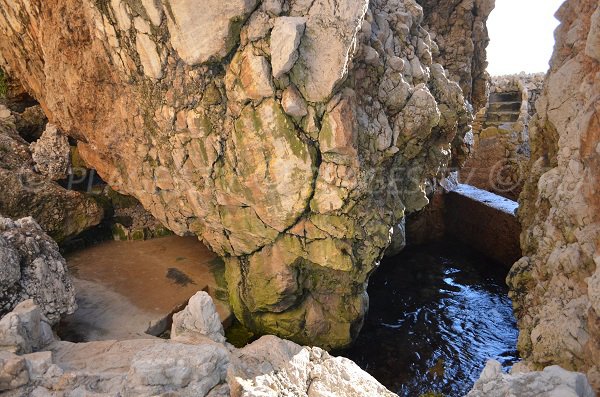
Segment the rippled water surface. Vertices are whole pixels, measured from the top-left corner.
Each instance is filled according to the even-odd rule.
[[[408,248],[396,257],[386,259],[371,278],[369,287],[370,311],[360,335],[352,348],[335,353],[350,358],[390,389],[401,396],[415,397],[428,392],[436,392],[448,396],[464,396],[478,377],[488,358],[498,359],[507,369],[516,359],[517,330],[504,280],[507,271],[502,266],[459,245],[440,243]]]

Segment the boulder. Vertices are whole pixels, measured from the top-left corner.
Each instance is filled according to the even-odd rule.
[[[512,374],[503,373],[501,364],[494,360],[489,360],[479,379],[466,397],[509,397],[513,396],[526,397],[594,397],[595,395],[585,375],[581,373],[568,371],[558,366],[549,366],[540,371]]]
[[[49,322],[42,313],[40,307],[36,305],[32,298],[22,302],[14,308],[14,310],[4,316],[0,320],[0,350],[7,351],[18,354],[25,354],[34,352],[42,349],[54,341],[54,336]]]
[[[173,322],[171,330],[171,339],[182,342],[189,341],[193,343],[198,337],[203,338],[208,338],[216,342],[221,343],[225,342],[224,332],[222,324],[218,313],[210,295],[203,291],[199,291],[190,299],[185,309],[173,315]]]
[[[7,397],[34,396],[92,395],[148,396],[153,395],[175,395],[185,397],[274,396],[357,396],[390,397],[395,396],[348,359],[332,356],[319,348],[304,347],[273,336],[266,336],[240,350],[206,338],[186,339],[185,343],[157,338],[79,343],[55,341],[44,351],[18,356],[8,351],[0,351],[0,389]],[[209,297],[199,292],[176,320],[180,324],[197,310],[192,307],[202,303],[205,307],[213,305]],[[40,310],[34,304],[31,310]],[[37,317],[37,326],[42,325]],[[194,332],[202,327],[195,327]]]
[[[52,180],[66,179],[70,161],[70,148],[67,137],[59,132],[56,126],[52,124],[47,124],[45,130],[39,139],[30,145],[30,149],[32,154],[32,158],[35,164],[34,167],[36,171]]]
[[[396,396],[363,371],[352,361],[342,357],[333,357],[318,347],[303,347],[291,342],[272,336],[265,336],[232,354],[234,358],[228,377],[232,397],[269,396],[295,396],[299,397],[320,396],[384,396],[389,397]]]
[[[302,17],[279,17],[275,19],[270,42],[272,53],[271,61],[273,76],[279,79],[284,74],[289,72],[298,58],[298,47],[305,29],[306,22],[306,18]]]
[[[76,307],[74,289],[68,274],[66,262],[59,252],[58,246],[40,227],[32,218],[25,218],[15,221],[0,216],[0,273],[8,276],[2,280],[0,292],[0,315],[4,315],[16,308],[18,304],[32,298],[40,308],[42,313],[53,324],[57,322],[62,315],[73,312]],[[9,321],[6,325],[13,327],[17,324]],[[21,308],[30,307],[23,302]]]
[[[0,351],[0,392],[12,390],[27,384],[29,380],[29,374],[27,370],[25,359],[7,351]]]

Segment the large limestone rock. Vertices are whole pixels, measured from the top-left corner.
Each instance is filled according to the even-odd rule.
[[[28,299],[17,305],[14,310],[4,316],[0,320],[0,350],[21,354],[31,353],[42,349],[54,341],[53,333],[49,322],[43,314],[39,306],[36,305],[33,299]]]
[[[491,359],[486,365],[479,379],[466,397],[510,397],[514,396],[527,397],[594,397],[595,395],[585,375],[581,373],[568,371],[558,366],[550,366],[543,369],[543,371],[507,374],[502,371],[501,363]]]
[[[189,339],[183,343],[159,338],[81,343],[74,343],[55,341],[44,350],[18,356],[0,346],[0,392],[7,397],[36,396],[55,397],[84,395],[129,396],[172,395],[186,397],[292,396],[387,397],[395,396],[350,360],[332,356],[319,348],[304,347],[273,336],[266,336],[240,350],[208,339]],[[190,305],[213,303],[199,295]],[[193,313],[197,310],[188,306],[182,313]],[[39,317],[37,323],[31,322],[31,326],[41,326]],[[31,309],[40,311],[34,304]]]
[[[216,342],[223,343],[225,340],[223,327],[218,313],[210,295],[203,291],[199,291],[190,299],[185,309],[173,315],[173,322],[171,330],[171,339],[184,342],[190,342],[206,337]]]
[[[299,397],[334,396],[380,396],[391,397],[396,395],[388,390],[369,375],[363,371],[353,362],[343,357],[333,357],[318,347],[303,347],[289,341],[272,336],[265,336],[257,341],[233,353],[232,369],[228,378],[232,397],[270,396],[295,396]]]
[[[44,175],[36,172],[29,145],[16,131],[16,115],[0,104],[0,187],[0,215],[7,216],[15,219],[30,216],[55,240],[60,242],[100,223],[104,215],[104,209],[92,198],[76,191],[67,190]],[[58,149],[51,143],[46,141],[40,144],[36,157],[42,167],[39,171],[46,170],[53,176],[63,177],[69,160],[65,156],[68,145]],[[48,138],[52,142],[57,139],[64,144],[66,139],[64,136],[53,135]]]
[[[239,38],[239,31],[246,18],[256,5],[256,0],[231,0],[227,1],[213,0],[168,0],[164,5],[167,11],[168,28],[171,36],[171,42],[173,47],[187,64],[193,65],[210,61],[218,61],[229,53]],[[130,14],[122,17],[122,25],[128,26],[132,17]],[[125,2],[118,1],[122,8]]]
[[[212,2],[185,0],[96,2],[91,0],[19,0],[2,7],[0,53],[11,71],[39,100],[52,122],[78,141],[79,154],[116,190],[136,197],[160,222],[178,234],[195,234],[226,261],[230,301],[237,318],[258,333],[275,333],[296,341],[330,347],[347,345],[360,329],[367,307],[366,282],[390,241],[390,230],[401,224],[406,211],[417,211],[427,204],[426,191],[442,175],[453,154],[460,161],[467,152],[470,115],[460,88],[430,56],[435,45],[422,25],[423,11],[413,0],[335,1],[244,1]]]
[[[67,271],[66,262],[59,252],[57,244],[48,236],[32,218],[25,218],[15,221],[0,216],[0,275],[4,276],[0,283],[0,315],[4,315],[14,309],[19,303],[31,298],[39,305],[42,312],[52,323],[56,323],[63,314],[72,313],[75,309],[75,293]]]
[[[600,19],[599,2],[588,0],[567,0],[556,14],[561,23],[555,34],[557,41],[543,93],[536,106],[538,113],[530,125],[532,154],[529,166],[529,177],[520,198],[519,216],[522,224],[521,244],[524,255],[513,267],[507,279],[520,331],[518,347],[522,356],[531,367],[536,368],[557,364],[567,369],[585,372],[596,390],[600,390],[600,267],[600,145],[600,59],[595,37]]]

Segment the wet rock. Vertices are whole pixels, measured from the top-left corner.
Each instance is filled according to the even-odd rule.
[[[0,216],[0,239],[3,243],[5,248],[0,253],[0,264],[1,272],[10,275],[9,279],[3,280],[0,292],[0,314],[4,315],[14,309],[19,303],[31,298],[39,305],[42,312],[52,323],[56,323],[62,314],[71,313],[75,310],[75,296],[72,284],[68,274],[65,260],[59,253],[57,244],[48,236],[32,218],[25,218],[15,221]],[[18,274],[15,268],[15,260],[19,270]]]
[[[207,337],[216,342],[221,343],[225,342],[224,332],[220,317],[210,296],[205,291],[199,291],[189,300],[188,304],[184,310],[173,315],[173,324],[171,330],[171,339],[182,342],[194,343],[200,336],[200,340]]]
[[[50,179],[55,180],[66,179],[69,166],[70,147],[66,136],[60,133],[55,125],[48,124],[40,139],[30,145],[35,170],[41,174],[46,176]]]
[[[584,374],[568,371],[558,366],[548,366],[542,371],[512,374],[507,374],[502,372],[501,364],[494,360],[489,360],[479,379],[466,397],[508,397],[512,396],[529,397],[547,396],[552,397],[594,397],[594,393]]]

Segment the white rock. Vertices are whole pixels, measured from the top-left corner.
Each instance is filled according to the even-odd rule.
[[[171,339],[183,342],[190,342],[194,343],[197,340],[202,340],[202,337],[207,337],[219,343],[225,342],[224,331],[219,315],[213,302],[209,294],[203,291],[198,291],[190,300],[184,310],[173,315],[173,322],[171,332]]]
[[[595,395],[585,375],[581,373],[567,371],[558,366],[547,367],[542,371],[513,374],[503,373],[500,363],[494,360],[489,360],[482,372],[480,379],[476,382],[472,390],[468,393],[466,397],[511,397],[515,396],[522,397],[594,397]]]
[[[325,351],[316,347],[303,347],[289,341],[272,336],[264,336],[257,341],[233,353],[234,358],[228,378],[233,396],[249,397],[260,396],[286,396],[303,397],[334,396],[338,397],[363,396],[375,397],[380,396],[396,396],[351,361],[342,357],[332,357]]]
[[[173,390],[177,390],[179,396],[200,397],[207,395],[211,389],[224,381],[226,377],[227,367],[229,363],[228,352],[224,346],[206,344],[202,345],[187,345],[175,343],[164,343],[145,348],[136,353],[133,359],[125,382],[124,395],[139,396],[147,396],[167,393]]]
[[[26,359],[26,364],[30,379],[33,380],[41,379],[52,364],[52,351],[42,351],[28,354],[21,356]]]
[[[32,298],[21,303],[11,312],[3,317],[0,321],[0,350],[21,354],[30,353],[41,349],[51,343],[54,339],[52,331],[47,319],[43,315],[39,307],[34,303]]]
[[[124,31],[129,30],[131,26],[131,21],[129,15],[127,11],[126,4],[121,0],[111,0],[111,6],[114,12],[117,23],[120,29]]]
[[[269,17],[266,13],[262,12],[254,12],[250,18],[247,25],[247,37],[249,41],[255,41],[260,39],[266,36],[271,28],[269,22]]]
[[[159,26],[161,22],[163,13],[162,6],[158,0],[141,0],[144,7],[151,21],[155,26]]]
[[[298,47],[305,29],[306,18],[300,17],[280,17],[275,20],[273,29],[271,35],[271,60],[273,76],[276,78],[280,77],[291,69],[298,58]]]
[[[157,50],[156,44],[154,42],[147,34],[139,33],[136,36],[136,48],[141,61],[144,73],[149,77],[156,79],[160,79],[163,75],[162,66],[162,62]]]
[[[291,75],[293,81],[309,102],[318,102],[323,101],[331,95],[334,88],[347,74],[352,48],[356,42],[356,37],[368,7],[368,0],[359,0],[345,3],[342,8],[327,0],[315,0],[310,8],[305,30],[299,49],[300,56],[293,69]]]
[[[256,5],[256,0],[169,0],[168,27],[171,37],[171,43],[182,59],[189,65],[194,65],[206,62],[210,60],[218,60],[225,56],[233,47],[237,41],[237,32],[232,28],[234,24],[241,24]]]
[[[74,288],[68,274],[65,259],[60,255],[58,246],[41,228],[31,217],[25,218],[15,221],[0,216],[0,241],[6,241],[19,256],[20,277],[14,280],[14,269],[10,271],[5,269],[6,264],[1,265],[3,275],[13,274],[10,278],[6,277],[0,285],[0,315],[5,314],[16,308],[21,303],[29,299],[34,299],[44,315],[54,324],[59,320],[61,315],[72,312],[76,309]],[[8,251],[0,250],[0,259],[14,260],[14,257],[4,256]]]

